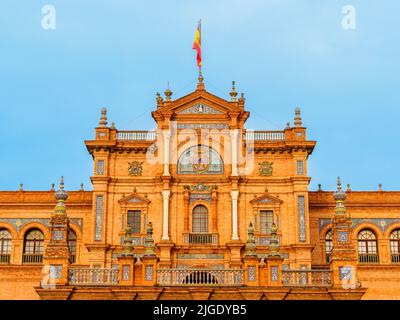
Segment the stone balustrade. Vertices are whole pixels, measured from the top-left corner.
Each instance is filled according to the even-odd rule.
[[[240,269],[213,270],[209,269],[159,269],[157,272],[157,285],[166,286],[244,286],[244,271]]]
[[[133,131],[118,131],[117,134],[117,140],[134,141],[153,141],[157,139],[157,135],[156,131],[146,131],[137,130]]]
[[[284,141],[285,139],[285,132],[283,131],[255,131],[247,130],[245,134],[245,140],[256,141]]]
[[[118,285],[119,277],[119,270],[112,268],[75,268],[69,270],[68,275],[68,283],[71,285],[88,285],[92,286],[103,285]]]
[[[332,271],[328,270],[282,270],[282,285],[289,287],[328,287],[332,286]]]

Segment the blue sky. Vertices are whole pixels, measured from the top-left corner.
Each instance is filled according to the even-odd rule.
[[[333,189],[338,175],[355,190],[376,190],[380,182],[385,190],[400,190],[398,126],[400,119],[400,69],[399,65],[400,45],[398,39],[400,2],[395,0],[369,1],[266,0],[260,1],[152,1],[50,0],[42,1],[2,0],[0,4],[0,148],[0,190],[16,190],[22,181],[26,190],[46,190],[64,174],[67,189],[77,189],[82,181],[89,190],[93,163],[82,141],[93,138],[102,106],[108,107],[109,121],[115,121],[118,129],[150,129],[155,126],[150,114],[155,107],[155,92],[165,90],[168,80],[175,99],[195,89],[196,77],[195,51],[191,48],[197,21],[202,18],[203,73],[207,90],[228,99],[231,80],[236,80],[238,91],[245,93],[247,107],[251,113],[247,128],[274,130],[283,129],[287,121],[293,122],[295,106],[301,106],[303,122],[308,127],[308,137],[318,143],[309,161],[310,189],[315,190],[320,182],[324,190]],[[356,30],[344,30],[341,25],[343,5],[353,5],[356,10]],[[56,10],[56,30],[42,29],[42,6],[52,4]]]

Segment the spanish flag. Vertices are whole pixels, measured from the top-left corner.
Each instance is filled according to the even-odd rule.
[[[201,68],[201,62],[202,64],[201,57],[201,19],[198,23],[198,24],[194,40],[192,49],[196,50],[197,54],[197,65],[200,70]]]

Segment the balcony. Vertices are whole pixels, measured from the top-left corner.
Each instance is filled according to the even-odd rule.
[[[245,134],[245,140],[248,141],[284,141],[285,139],[285,132],[283,131],[253,131],[247,130]]]
[[[68,283],[72,285],[86,285],[95,286],[118,285],[119,277],[119,270],[111,268],[77,268],[75,269],[70,269],[68,273]]]
[[[142,131],[136,130],[134,131],[118,131],[116,136],[117,140],[132,141],[155,141],[157,137],[156,131]]]
[[[9,264],[10,262],[10,254],[0,254],[0,264]]]
[[[332,271],[326,270],[282,270],[282,282],[283,286],[292,287],[330,287],[332,284]]]
[[[43,261],[43,254],[23,254],[22,259],[22,263],[25,264],[41,264]]]
[[[184,235],[184,242],[185,244],[196,245],[202,245],[207,244],[214,245],[218,245],[218,234],[212,233],[187,233],[185,234]]]
[[[358,257],[358,262],[361,263],[370,264],[374,264],[379,263],[379,258],[378,254],[359,254]]]
[[[391,262],[394,263],[400,263],[400,254],[391,254]]]
[[[219,270],[199,269],[161,269],[157,271],[157,285],[164,286],[244,286],[244,271],[240,269]]]

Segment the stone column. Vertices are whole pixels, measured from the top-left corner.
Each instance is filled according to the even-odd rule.
[[[239,191],[237,190],[233,190],[231,191],[232,205],[232,240],[239,240],[238,231],[238,199]]]
[[[169,176],[170,174],[169,169],[169,165],[170,147],[170,133],[168,130],[164,130],[163,132],[164,142],[164,171],[163,175],[165,176]]]
[[[231,174],[232,176],[236,176],[238,175],[237,166],[237,143],[238,129],[233,129],[230,131],[231,139],[231,149],[232,155],[231,153],[232,170]]]
[[[162,191],[163,199],[163,229],[162,240],[164,240],[168,241],[169,239],[169,204],[170,190],[164,190]]]

